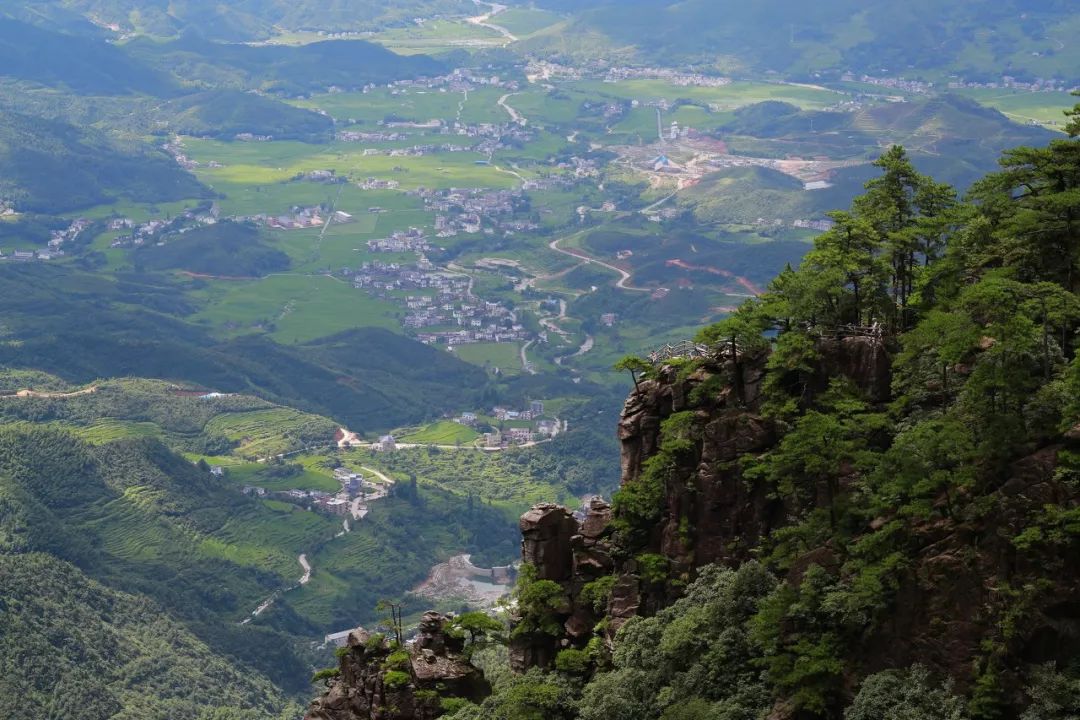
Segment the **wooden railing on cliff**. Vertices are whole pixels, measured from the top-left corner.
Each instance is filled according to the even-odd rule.
[[[869,326],[849,324],[840,325],[827,328],[821,327],[817,327],[813,328],[824,338],[835,339],[837,340],[850,337],[863,337],[881,339],[885,333],[885,328],[879,323],[875,322]]]
[[[646,360],[653,365],[661,365],[674,359],[694,359],[709,356],[724,358],[730,354],[730,348],[726,345],[716,348],[689,340],[686,340],[671,344],[667,344],[646,354]],[[809,332],[829,340],[839,340],[852,337],[861,337],[879,339],[885,337],[886,329],[879,323],[875,322],[871,325],[845,324],[825,327],[815,325],[805,328]]]
[[[706,345],[689,340],[685,340],[677,343],[665,345],[647,354],[647,360],[655,366],[674,359],[692,359],[706,356],[711,349]]]

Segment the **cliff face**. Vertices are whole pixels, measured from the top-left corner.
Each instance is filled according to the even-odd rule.
[[[776,428],[760,414],[764,358],[735,367],[729,362],[708,363],[683,379],[673,367],[661,368],[658,379],[641,382],[625,403],[618,428],[623,486],[640,482],[645,462],[660,450],[662,422],[676,413],[693,410],[704,428],[690,458],[666,484],[660,520],[652,526],[646,547],[634,555],[663,555],[669,566],[665,581],[642,581],[639,562],[612,543],[611,506],[595,500],[580,524],[568,509],[550,504],[538,505],[521,517],[522,561],[537,567],[537,578],[558,582],[565,590],[565,602],[557,614],[565,632],[559,638],[541,634],[519,637],[512,643],[511,656],[515,668],[550,667],[559,649],[585,646],[598,622],[607,618],[605,633],[609,641],[626,620],[638,614],[650,615],[679,597],[677,588],[691,578],[697,568],[714,563],[734,565],[749,559],[762,538],[786,523],[792,508],[771,497],[765,485],[745,483],[737,459],[744,454],[763,452],[776,443]],[[847,377],[880,403],[888,398],[890,357],[882,340],[870,338],[847,338],[821,344],[819,371],[807,381],[808,392],[821,392],[832,377]],[[607,607],[599,611],[581,599],[582,588],[597,578],[613,574],[615,579]],[[721,377],[727,380],[711,395],[694,391]],[[730,382],[735,371],[741,374],[741,383]],[[741,387],[742,400],[735,399],[735,384]]]
[[[442,714],[441,698],[458,697],[478,702],[490,693],[490,687],[479,670],[463,656],[464,641],[446,633],[448,618],[430,611],[424,615],[416,639],[403,650],[393,650],[388,641],[359,628],[350,633],[345,650],[339,658],[339,675],[330,682],[327,692],[311,704],[304,720],[430,720]]]
[[[537,579],[554,581],[563,587],[565,594],[561,607],[555,612],[563,630],[560,636],[541,633],[514,636],[511,641],[510,654],[512,668],[519,673],[531,667],[550,667],[560,649],[583,646],[592,636],[594,627],[602,619],[602,610],[582,598],[582,591],[588,583],[612,574],[615,568],[607,535],[611,518],[611,505],[595,499],[589,506],[585,519],[580,523],[567,508],[552,504],[537,505],[521,517],[522,561],[537,567]]]
[[[827,488],[814,488],[802,502],[780,498],[764,483],[746,481],[738,459],[775,448],[780,432],[761,412],[764,357],[740,367],[743,401],[735,402],[732,363],[708,362],[684,378],[673,368],[661,369],[658,379],[643,382],[627,399],[619,426],[624,486],[642,481],[646,461],[660,452],[662,422],[676,413],[692,410],[701,429],[688,458],[665,481],[660,519],[651,529],[645,546],[628,553],[614,533],[609,506],[596,502],[580,525],[564,507],[540,505],[522,517],[523,561],[536,565],[538,578],[557,581],[565,590],[565,601],[557,614],[564,628],[561,636],[519,637],[511,651],[516,667],[549,666],[560,648],[585,646],[595,625],[606,617],[605,638],[610,642],[618,628],[634,615],[650,615],[672,603],[699,567],[714,563],[735,566],[750,559],[769,536],[814,508],[825,508],[833,500]],[[1039,448],[1012,466],[1010,473],[966,512],[929,519],[898,518],[889,514],[869,519],[852,540],[874,533],[897,519],[903,526],[901,546],[907,558],[894,572],[895,591],[887,612],[857,641],[843,680],[850,691],[869,673],[921,663],[956,680],[960,689],[970,687],[987,657],[987,642],[993,643],[997,678],[1004,692],[1019,696],[1019,681],[1009,679],[1020,662],[1068,662],[1080,649],[1080,559],[1047,547],[1020,552],[1013,540],[1045,506],[1080,506],[1076,490],[1057,473],[1059,452],[1080,440],[1080,430]],[[847,377],[873,405],[883,408],[889,397],[891,366],[889,349],[880,338],[858,337],[820,341],[816,368],[803,381],[807,398],[824,391],[832,378]],[[812,563],[842,577],[844,552],[830,542],[805,550],[785,573],[795,586]],[[606,608],[599,612],[582,600],[582,587],[605,573],[615,578]],[[660,555],[666,562],[666,577],[657,581],[641,564],[642,554]],[[953,497],[953,504],[973,500]],[[787,717],[780,707],[773,716]]]

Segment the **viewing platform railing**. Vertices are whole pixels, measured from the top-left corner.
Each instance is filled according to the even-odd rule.
[[[655,366],[676,358],[691,359],[706,356],[709,352],[709,346],[687,340],[672,344],[667,344],[647,354],[647,360]]]

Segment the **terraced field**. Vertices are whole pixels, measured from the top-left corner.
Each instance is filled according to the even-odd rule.
[[[263,463],[245,463],[231,464],[227,463],[223,465],[226,479],[238,485],[248,485],[261,487],[271,491],[283,491],[295,489],[308,490],[317,490],[325,492],[336,492],[340,490],[340,483],[332,477],[328,470],[316,469],[305,469],[298,474],[278,475],[273,474],[274,467]],[[304,456],[290,457],[290,463],[298,462],[306,465]]]
[[[207,423],[206,431],[219,434],[239,443],[235,453],[245,457],[260,458],[289,451],[297,445],[318,442],[330,442],[337,428],[335,424],[324,418],[287,408],[274,409],[219,415]]]
[[[479,433],[464,425],[450,421],[442,421],[428,426],[416,432],[404,435],[399,438],[400,442],[410,444],[431,444],[442,445],[467,444],[473,442],[479,437]]]
[[[297,556],[331,540],[342,527],[339,522],[290,504],[270,501],[257,501],[259,506],[230,516],[226,523],[200,546],[203,551],[234,562],[270,569],[286,578],[294,576],[297,565]]]
[[[164,433],[161,427],[155,423],[149,422],[139,422],[109,418],[105,418],[86,426],[68,426],[74,434],[92,444],[101,444],[124,438],[141,437],[161,437]]]

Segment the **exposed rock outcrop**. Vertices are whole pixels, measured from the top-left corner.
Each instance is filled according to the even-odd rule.
[[[568,508],[552,504],[537,505],[521,517],[523,562],[533,565],[537,571],[537,579],[560,583],[564,592],[562,605],[556,613],[563,630],[558,637],[543,633],[519,634],[512,638],[510,649],[511,666],[519,672],[533,666],[550,667],[560,649],[571,647],[582,647],[592,636],[594,628],[603,615],[590,603],[583,601],[582,592],[587,584],[614,571],[614,566],[607,537],[610,531],[611,506],[598,498],[590,502],[584,519],[580,524]]]
[[[327,692],[311,704],[305,720],[431,720],[442,715],[441,697],[459,697],[478,702],[490,693],[490,687],[480,671],[463,656],[464,640],[446,633],[448,617],[429,611],[423,616],[416,638],[403,649],[393,649],[390,641],[359,628],[350,633],[345,650],[339,658],[339,675],[330,682]]]
[[[644,381],[627,399],[618,428],[624,486],[643,481],[647,461],[660,452],[662,423],[677,412],[693,411],[696,429],[692,448],[666,478],[659,520],[650,527],[644,547],[624,548],[608,522],[612,510],[605,505],[573,528],[569,510],[552,506],[536,507],[522,518],[523,561],[536,565],[539,578],[557,581],[565,591],[561,635],[519,638],[513,652],[516,667],[550,666],[560,648],[585,646],[597,622],[605,618],[607,640],[632,616],[652,614],[671,603],[700,567],[714,563],[737,565],[751,558],[763,540],[809,510],[832,502],[825,487],[798,499],[779,499],[764,482],[747,482],[739,459],[771,450],[781,434],[761,411],[765,358],[735,364],[714,359],[689,372],[663,367],[655,380]],[[958,690],[966,690],[986,668],[988,642],[993,648],[997,683],[1018,707],[1022,702],[1017,670],[1023,663],[1055,661],[1064,666],[1080,652],[1080,557],[1064,557],[1053,547],[1019,552],[1014,540],[1046,506],[1080,508],[1080,492],[1057,472],[1062,445],[1050,445],[1014,464],[1011,472],[994,487],[982,487],[983,509],[961,515],[941,511],[929,519],[881,517],[870,520],[863,532],[872,533],[899,519],[906,558],[889,579],[896,587],[886,619],[873,625],[853,650],[845,680],[851,692],[868,673],[920,663],[956,680]],[[883,408],[890,399],[892,349],[878,336],[819,340],[815,367],[798,378],[805,399],[819,396],[837,376],[849,379],[871,404]],[[806,549],[788,571],[788,579],[796,585],[811,564],[842,574],[839,548],[827,546]],[[581,587],[605,573],[615,576],[605,611],[598,613],[581,600]],[[662,581],[644,579],[639,557],[660,556],[668,565]],[[1062,434],[1062,444],[1080,445],[1080,425]],[[781,702],[772,717],[792,717]],[[957,497],[939,502],[965,502]]]

